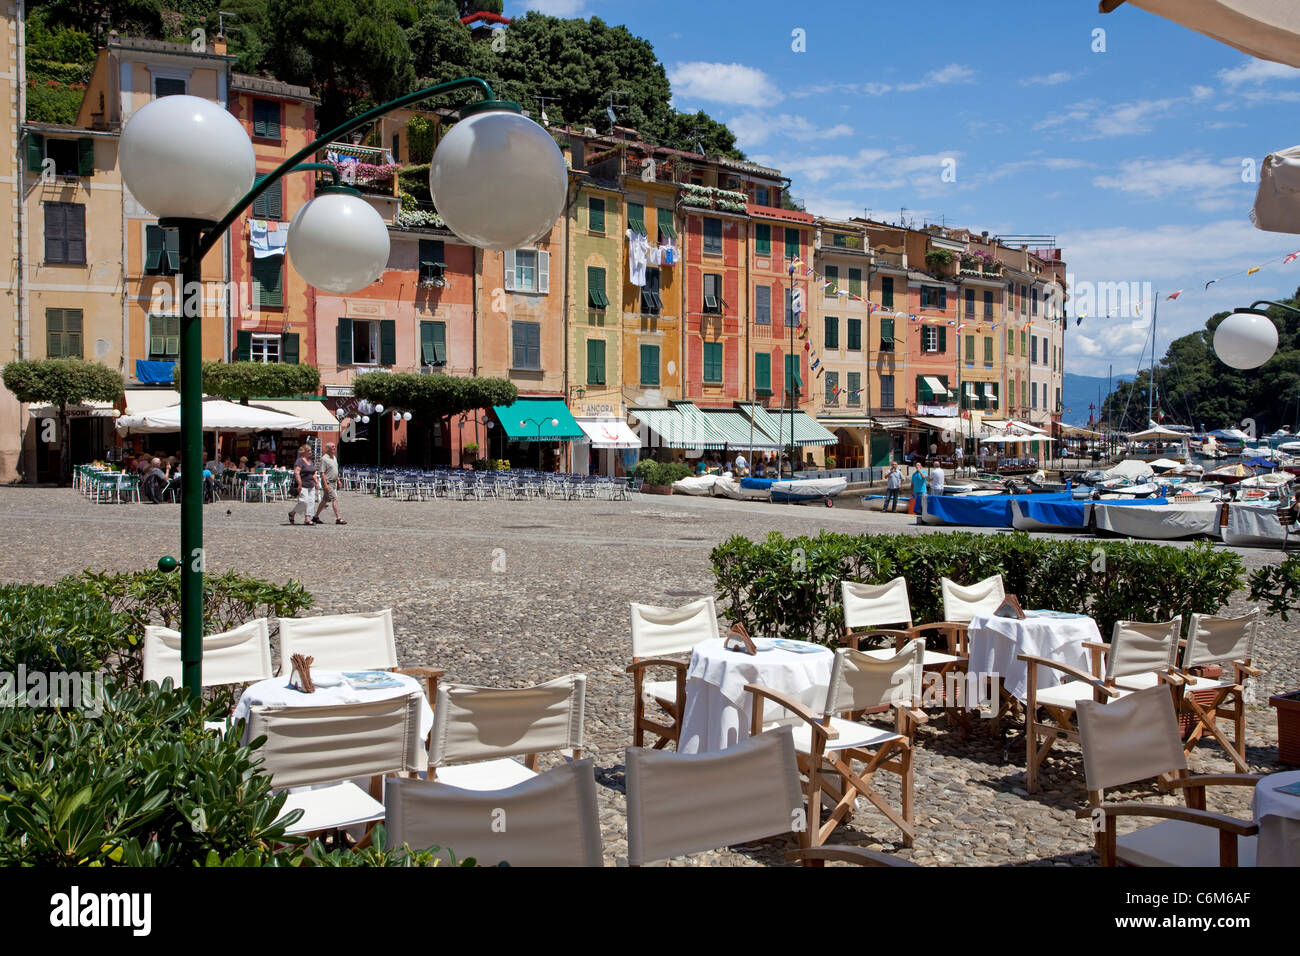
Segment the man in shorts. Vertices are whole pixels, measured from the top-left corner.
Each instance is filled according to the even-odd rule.
[[[325,510],[327,505],[332,505],[337,524],[347,524],[346,520],[340,517],[337,492],[341,489],[341,479],[336,454],[336,446],[332,443],[326,443],[321,457],[320,468],[322,480],[322,494],[320,503],[313,519],[316,524],[323,523],[320,516]]]

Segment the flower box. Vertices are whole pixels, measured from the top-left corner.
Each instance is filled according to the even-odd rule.
[[[657,485],[643,484],[640,489],[643,494],[665,495],[673,495],[673,489],[671,485]]]
[[[1294,691],[1289,693],[1271,696],[1268,703],[1277,710],[1278,728],[1278,759],[1281,763],[1300,766],[1300,691]]]

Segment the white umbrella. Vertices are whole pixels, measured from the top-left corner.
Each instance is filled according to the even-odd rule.
[[[1129,4],[1172,21],[1256,57],[1300,68],[1300,5],[1293,0],[1128,0]],[[1122,5],[1126,0],[1100,0],[1099,12],[1109,13]]]
[[[1132,433],[1128,437],[1130,441],[1146,441],[1167,438],[1181,439],[1187,436],[1183,433],[1171,430],[1158,425],[1139,432]]]
[[[1255,203],[1251,213],[1252,222],[1259,230],[1289,233],[1300,233],[1300,145],[1269,154],[1264,160],[1260,172]]]
[[[284,414],[255,406],[247,406],[220,400],[208,400],[203,402],[203,431],[225,431],[244,433],[267,430],[294,431],[311,429],[312,424],[310,420]],[[136,415],[118,417],[115,427],[122,432],[172,432],[180,430],[180,404]]]

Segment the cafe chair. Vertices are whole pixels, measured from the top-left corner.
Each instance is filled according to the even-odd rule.
[[[912,750],[916,727],[928,719],[921,709],[923,640],[916,638],[885,661],[851,648],[837,649],[823,709],[819,715],[791,697],[760,685],[747,685],[746,690],[752,695],[753,735],[783,725],[791,725],[800,769],[806,778],[808,825],[801,835],[801,847],[822,845],[840,822],[852,815],[857,797],[864,797],[901,830],[903,846],[911,846],[915,835]],[[872,785],[873,776],[881,770],[899,775],[901,783],[901,808],[895,810]],[[890,728],[846,718],[850,714],[883,708],[894,709],[894,722]],[[765,700],[789,711],[773,721],[764,721]],[[823,791],[833,806],[826,824],[819,823]],[[860,773],[852,768],[855,759],[866,766]]]
[[[1079,736],[1074,717],[1079,702],[1115,700],[1139,690],[1160,687],[1173,701],[1181,692],[1183,678],[1174,670],[1182,620],[1181,615],[1167,622],[1155,623],[1116,621],[1109,645],[1088,642],[1086,646],[1093,651],[1091,675],[1062,662],[1029,655],[1018,655],[1027,665],[1028,697],[1026,703],[1026,789],[1032,793],[1038,791],[1038,773],[1054,744],[1061,739],[1079,742]],[[1055,670],[1075,679],[1045,689],[1038,686],[1040,666]],[[1101,658],[1105,659],[1104,676],[1101,671]]]
[[[204,637],[202,643],[201,683],[203,687],[252,683],[273,677],[268,622],[267,618],[257,618],[229,631]],[[181,632],[158,626],[146,626],[142,646],[142,679],[160,684],[169,677],[177,688],[182,684]],[[226,721],[205,721],[206,729],[224,733],[228,725]]]
[[[426,666],[399,668],[391,608],[376,611],[298,618],[279,618],[280,673],[287,675],[292,672],[292,656],[299,653],[313,658],[313,669],[342,671],[383,670],[393,671],[425,681],[427,700],[432,701],[436,698],[439,679],[445,672],[437,668]]]
[[[806,830],[792,727],[784,726],[751,737],[725,750],[701,754],[683,754],[650,748],[626,749],[626,787],[628,864],[633,866]]]
[[[634,746],[643,747],[647,732],[656,738],[654,748],[660,749],[679,740],[685,704],[685,687],[688,662],[689,654],[698,643],[720,637],[715,599],[711,596],[674,608],[631,603],[632,664],[625,670],[632,676],[634,689],[634,713],[633,734]],[[673,680],[646,680],[649,668],[673,670]],[[655,721],[646,711],[656,707],[654,715],[667,722]]]
[[[536,777],[539,754],[557,752],[574,761],[582,756],[586,676],[574,673],[542,684],[522,688],[494,688],[442,682],[436,700],[428,770],[428,776],[450,786],[477,791],[500,791]]]
[[[968,654],[968,626],[974,615],[979,614],[992,615],[1002,604],[1006,595],[1002,576],[997,574],[969,586],[963,586],[946,577],[941,578],[941,593],[944,609],[944,623],[952,633],[954,645],[964,657]]]
[[[1218,742],[1239,772],[1247,772],[1249,768],[1244,758],[1246,717],[1244,691],[1247,680],[1262,673],[1252,663],[1259,613],[1257,607],[1240,618],[1223,618],[1200,614],[1192,614],[1179,670],[1186,680],[1183,694],[1179,698],[1179,712],[1192,718],[1196,722],[1183,745],[1188,754],[1207,731]],[[1216,723],[1220,717],[1233,720],[1235,746],[1231,745]],[[1198,668],[1220,666],[1224,673],[1220,678],[1195,674]]]
[[[389,849],[406,845],[418,849],[436,847],[460,860],[473,857],[479,865],[540,866],[601,866],[603,862],[599,813],[593,764],[589,758],[555,767],[507,788],[488,791],[461,789],[442,782],[405,778],[389,779],[385,791],[385,825]]]
[[[1173,703],[1168,689],[1157,685],[1104,704],[1085,699],[1078,702],[1078,720],[1089,806],[1076,814],[1092,821],[1098,855],[1103,866],[1255,866],[1258,824],[1206,810],[1206,787],[1213,785],[1255,786],[1261,776],[1246,774],[1189,776]],[[1183,791],[1186,807],[1142,802],[1104,803],[1105,790],[1160,776],[1159,787],[1165,791]],[[1161,822],[1119,835],[1116,824],[1121,817],[1154,817]]]
[[[920,865],[891,854],[870,850],[863,847],[839,844],[804,848],[789,851],[786,856],[787,860],[800,863],[809,867],[822,867],[827,862],[842,862],[860,866],[887,867],[916,867]]]
[[[290,790],[279,819],[298,809],[303,817],[287,826],[288,834],[304,834],[371,824],[383,820],[385,811],[381,796],[385,775],[422,770],[423,742],[419,733],[420,696],[414,692],[402,696],[376,701],[325,706],[254,706],[249,710],[248,739],[267,738],[258,752],[276,790]],[[359,777],[371,777],[369,794],[351,780]]]

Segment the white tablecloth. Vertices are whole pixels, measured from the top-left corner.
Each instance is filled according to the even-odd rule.
[[[303,693],[289,686],[289,677],[284,675],[254,683],[245,690],[235,707],[232,720],[247,719],[251,706],[270,705],[307,706],[325,706],[383,700],[418,693],[421,699],[419,732],[422,739],[427,739],[433,728],[433,711],[425,696],[424,683],[406,675],[386,672],[385,676],[401,682],[399,687],[354,690],[345,683],[331,687],[320,687],[312,694]],[[313,671],[313,676],[328,679],[339,676],[337,671]]]
[[[1277,788],[1300,782],[1300,770],[1270,774],[1256,785],[1253,803],[1254,820],[1260,827],[1257,850],[1256,866],[1300,867],[1300,796],[1280,793]]]
[[[752,711],[750,695],[743,689],[750,683],[760,684],[792,697],[819,713],[824,706],[834,655],[828,648],[820,647],[810,654],[774,648],[752,655],[724,649],[724,639],[715,639],[697,644],[687,671],[686,696],[682,733],[677,748],[680,753],[699,753],[723,750],[748,738]],[[765,702],[764,718],[780,714],[772,702]],[[755,638],[756,645],[767,646],[765,638]]]
[[[1023,703],[1028,697],[1028,666],[1017,658],[1019,654],[1027,654],[1067,664],[1091,674],[1089,651],[1081,645],[1085,641],[1101,642],[1101,636],[1095,622],[1090,617],[1036,617],[1029,611],[1025,620],[976,613],[969,624],[969,674],[999,674],[1004,688]],[[1072,679],[1066,673],[1039,666],[1037,671],[1039,688],[1052,687]]]

